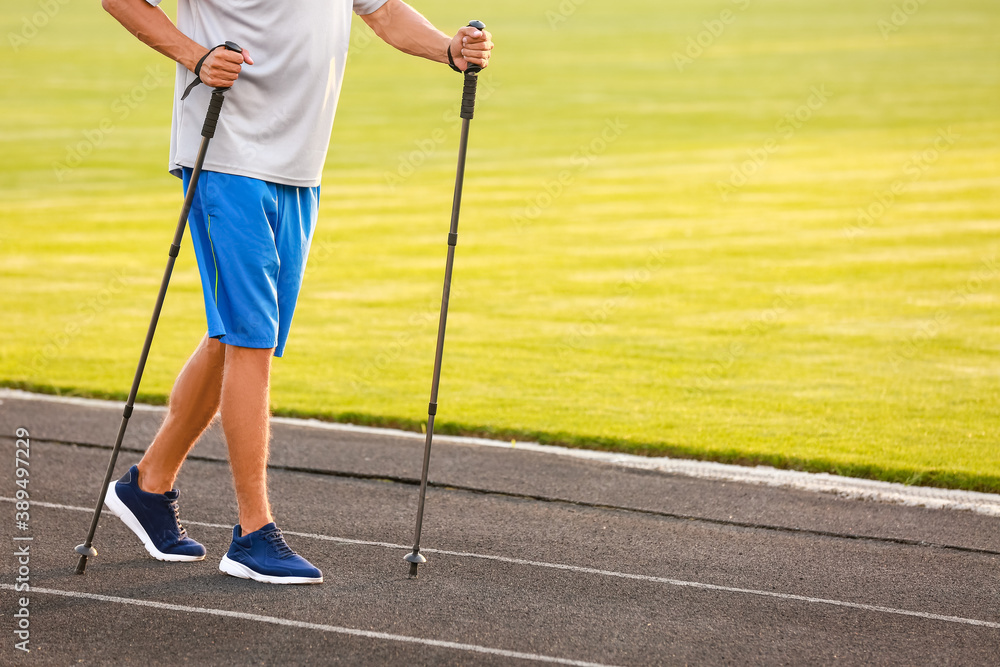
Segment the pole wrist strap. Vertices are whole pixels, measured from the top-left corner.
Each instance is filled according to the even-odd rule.
[[[202,82],[200,78],[200,72],[205,61],[210,54],[215,50],[219,48],[226,48],[226,44],[220,44],[208,50],[196,64],[194,71],[196,78],[192,83],[188,85],[181,97],[181,101],[185,100],[193,89]]]
[[[463,72],[455,63],[454,59],[451,52],[451,46],[450,42],[447,51],[448,63],[452,70],[459,73]]]

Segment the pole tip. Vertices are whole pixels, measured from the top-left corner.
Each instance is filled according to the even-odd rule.
[[[405,555],[404,560],[410,564],[409,569],[409,578],[416,578],[419,565],[427,562],[425,557],[415,550],[412,552]]]
[[[94,547],[82,544],[77,546],[74,550],[80,557],[77,564],[75,572],[78,575],[83,575],[86,570],[88,557],[95,557],[99,554]]]

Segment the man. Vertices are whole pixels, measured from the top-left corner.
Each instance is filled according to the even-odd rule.
[[[228,93],[222,119],[208,153],[189,219],[205,300],[208,332],[180,373],[171,392],[168,414],[143,459],[108,490],[107,506],[137,534],[153,557],[168,561],[203,560],[206,549],[188,536],[178,520],[176,477],[188,452],[218,412],[221,416],[240,513],[230,548],[220,563],[221,572],[268,583],[321,583],[323,573],[289,548],[272,518],[266,484],[269,435],[269,382],[271,357],[283,354],[316,220],[320,183],[348,48],[352,8],[384,41],[404,52],[465,70],[470,63],[487,67],[493,46],[490,33],[466,26],[449,38],[401,0],[298,0],[293,3],[220,0],[179,0],[177,26],[157,7],[160,0],[103,0],[103,7],[142,42],[178,62],[169,167],[188,186],[211,89],[241,83]],[[229,39],[244,47],[242,54],[215,46]]]

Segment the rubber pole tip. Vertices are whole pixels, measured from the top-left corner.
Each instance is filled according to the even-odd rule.
[[[426,558],[417,552],[412,552],[404,555],[404,560],[410,564],[409,571],[409,578],[416,578],[419,564],[426,563]]]
[[[468,25],[477,29],[481,30],[485,29],[485,25],[482,21],[476,20],[471,20]]]

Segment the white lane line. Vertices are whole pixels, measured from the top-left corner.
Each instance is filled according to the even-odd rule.
[[[611,667],[605,664],[559,658],[538,654],[506,650],[477,645],[438,640],[301,621],[277,617],[213,608],[207,608],[82,592],[59,590],[33,586],[30,592],[34,594],[45,594],[119,604],[152,608],[160,610],[193,613],[265,623],[373,639],[402,642],[537,662],[551,663],[581,667]],[[14,586],[9,584],[0,584],[0,589],[14,590]]]
[[[749,467],[694,460],[639,456],[621,453],[560,447],[529,442],[518,442],[515,449],[624,467],[710,480],[727,481],[801,490],[817,493],[831,493],[842,497],[909,506],[969,511],[1000,518],[1000,494],[994,494],[929,487],[917,487],[894,483],[780,469],[764,466]],[[273,417],[271,423],[336,432],[424,440],[425,436],[416,432],[325,422],[317,420]],[[122,409],[124,402],[37,394],[0,387],[0,401],[6,399],[48,402],[94,408]],[[471,437],[436,435],[434,441],[464,445],[481,446],[511,450],[511,442]],[[135,404],[136,411],[165,412],[166,407]]]
[[[753,589],[726,586],[646,575],[619,572],[566,564],[535,561],[511,557],[427,548],[422,548],[421,552],[464,558],[471,558],[511,564],[656,583],[680,587],[774,598],[784,600],[835,606],[879,613],[907,616],[944,622],[1000,629],[1000,622],[989,621],[860,603]],[[378,547],[409,552],[411,546],[385,542],[360,540],[319,534],[282,530],[284,534],[298,537],[351,545]],[[86,512],[91,513],[94,509],[37,501],[32,501],[33,505],[51,508]],[[184,524],[232,531],[231,525],[183,520]],[[0,501],[15,502],[14,498],[0,497]]]

